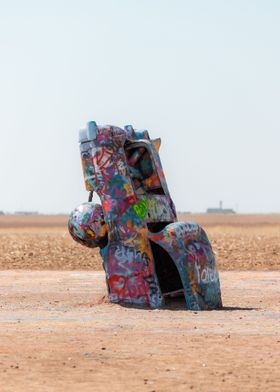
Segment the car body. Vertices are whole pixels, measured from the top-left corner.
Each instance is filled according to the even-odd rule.
[[[160,139],[151,140],[146,130],[136,131],[131,125],[121,128],[109,125],[99,126],[92,120],[80,134],[80,149],[85,183],[87,191],[97,193],[101,202],[101,207],[91,202],[86,204],[86,208],[93,208],[96,217],[92,218],[87,233],[91,233],[96,241],[84,241],[83,233],[85,226],[83,222],[85,215],[82,208],[72,213],[69,220],[70,233],[76,230],[80,242],[92,247],[99,244],[105,272],[110,302],[126,305],[155,308],[162,308],[167,297],[184,296],[187,310],[217,309],[222,307],[219,276],[212,247],[205,232],[198,224],[190,222],[178,222],[174,204],[170,196],[159,155]],[[100,238],[99,234],[102,226],[104,230]],[[94,225],[99,225],[96,231]]]

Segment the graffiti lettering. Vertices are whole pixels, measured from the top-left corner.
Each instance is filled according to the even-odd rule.
[[[153,307],[157,307],[161,304],[162,300],[158,285],[155,280],[155,278],[151,275],[147,275],[149,276],[143,276],[143,278],[148,285],[149,287],[149,297],[150,305]]]
[[[198,283],[200,284],[201,282],[205,284],[209,283],[218,282],[219,280],[218,273],[216,269],[213,269],[208,267],[201,269],[201,267],[199,264],[195,263],[195,267]]]
[[[135,261],[141,261],[141,253],[139,252],[135,252],[135,249],[128,247],[121,246],[117,246],[115,253],[115,257],[117,260],[118,261],[124,263]]]

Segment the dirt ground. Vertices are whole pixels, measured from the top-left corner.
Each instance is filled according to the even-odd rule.
[[[49,391],[59,392],[66,391],[146,391],[150,392],[189,391],[211,392],[222,391],[280,391],[280,240],[280,215],[234,215],[230,216],[186,215],[181,219],[199,222],[206,230],[217,256],[221,280],[224,309],[219,311],[192,312],[184,310],[184,303],[169,303],[166,309],[158,310],[133,309],[110,304],[106,301],[106,292],[100,257],[96,251],[79,246],[68,236],[65,216],[48,217],[34,216],[23,217],[5,216],[0,218],[0,392]]]
[[[44,391],[105,391],[145,391],[149,392],[190,391],[210,392],[225,391],[280,391],[280,272],[245,271],[241,272],[223,271],[221,276],[224,310],[218,311],[190,312],[183,309],[183,304],[176,304],[164,310],[147,310],[126,308],[104,302],[105,289],[103,273],[83,271],[1,271],[0,276],[1,283],[0,344],[0,372],[1,392]]]
[[[0,216],[0,269],[76,270],[102,270],[101,258],[97,249],[88,249],[74,242],[68,233],[66,216],[11,216]],[[216,215],[206,214],[196,215],[188,214],[179,216],[180,220],[193,221],[201,224],[208,234],[217,257],[219,269],[224,270],[274,270],[280,268],[280,214],[268,215]]]

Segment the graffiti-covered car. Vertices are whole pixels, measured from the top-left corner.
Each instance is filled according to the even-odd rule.
[[[121,128],[109,125],[99,126],[92,120],[86,128],[80,131],[80,148],[85,185],[89,193],[89,201],[78,206],[70,215],[68,224],[70,233],[75,240],[88,247],[99,247],[105,272],[109,298],[111,302],[120,304],[156,308],[163,307],[166,297],[184,296],[187,309],[194,310],[222,308],[219,277],[212,248],[205,232],[198,224],[190,222],[178,222],[175,207],[169,193],[159,156],[160,139],[151,140],[146,130],[136,131],[131,125]],[[97,192],[102,205],[92,202],[92,193]]]

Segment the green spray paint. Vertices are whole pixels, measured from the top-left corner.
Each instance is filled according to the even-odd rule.
[[[148,208],[148,204],[146,200],[140,200],[140,201],[133,205],[133,209],[139,218],[143,219],[146,215]]]

